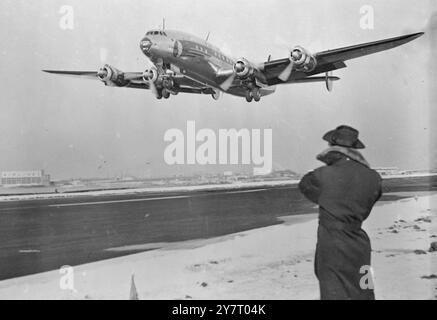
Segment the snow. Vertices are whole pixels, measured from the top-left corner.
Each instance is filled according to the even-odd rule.
[[[139,299],[319,299],[318,284],[313,272],[314,249],[316,242],[317,212],[309,215],[286,217],[283,224],[238,233],[213,239],[188,241],[179,243],[139,244],[137,248],[160,248],[155,250],[74,267],[74,290],[61,289],[60,284],[63,275],[57,270],[0,282],[0,299],[129,299],[132,273],[134,276]],[[364,226],[372,241],[372,253],[376,299],[436,299],[436,280],[420,278],[437,273],[437,253],[416,254],[415,250],[427,251],[432,241],[437,241],[430,235],[437,235],[435,224],[437,213],[437,193],[420,193],[420,196],[387,203],[382,202],[375,207]],[[132,248],[108,248],[120,251]]]

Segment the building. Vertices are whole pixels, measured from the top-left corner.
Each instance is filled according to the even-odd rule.
[[[1,178],[0,184],[4,186],[45,186],[50,185],[50,175],[45,174],[44,170],[36,170],[32,171],[5,171],[1,172],[0,178]]]

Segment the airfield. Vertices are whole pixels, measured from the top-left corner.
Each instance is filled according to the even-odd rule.
[[[10,298],[7,293],[16,283],[32,284],[31,278],[51,274],[59,281],[59,269],[63,266],[91,265],[95,262],[112,264],[113,259],[129,259],[148,252],[152,254],[192,242],[199,243],[193,247],[199,247],[248,232],[261,232],[272,228],[309,221],[315,224],[317,208],[299,193],[296,182],[284,182],[271,185],[252,185],[230,188],[226,186],[206,188],[189,188],[185,190],[150,191],[126,190],[119,192],[113,190],[106,193],[80,193],[67,195],[57,194],[34,197],[30,195],[23,196],[18,200],[12,196],[0,198],[0,257],[3,262],[0,266],[0,297]],[[437,175],[384,179],[384,195],[378,205],[384,207],[388,204],[426,197],[437,192]],[[308,246],[305,236],[290,247]],[[124,298],[108,293],[99,298]],[[311,252],[304,260],[309,264],[313,257]],[[215,255],[210,251],[211,260]],[[269,243],[269,235],[264,240]]]

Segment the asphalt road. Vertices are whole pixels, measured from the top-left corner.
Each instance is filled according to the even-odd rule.
[[[134,251],[113,252],[104,249],[131,245],[164,242],[172,242],[193,239],[208,238],[280,223],[278,217],[283,216],[315,212],[314,205],[303,198],[295,186],[222,191],[139,194],[108,196],[84,196],[67,199],[0,202],[0,280],[57,269],[65,265],[76,265],[133,253]],[[405,179],[387,182],[384,188],[386,192],[422,190],[437,190],[437,178],[422,178],[418,179]]]

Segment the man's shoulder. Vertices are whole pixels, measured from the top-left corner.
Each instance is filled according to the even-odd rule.
[[[321,175],[338,174],[343,175],[349,172],[353,172],[361,174],[366,175],[375,179],[382,180],[380,174],[375,170],[363,164],[353,160],[346,160],[346,159],[337,162],[331,165],[322,166],[314,170],[314,174]]]

